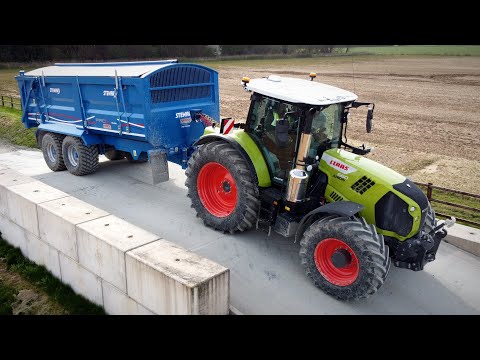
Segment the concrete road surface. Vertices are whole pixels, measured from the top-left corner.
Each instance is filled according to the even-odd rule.
[[[480,314],[480,259],[446,243],[441,245],[437,255],[437,260],[427,265],[424,272],[415,272],[392,267],[386,282],[376,294],[368,299],[353,303],[337,301],[316,288],[305,274],[298,257],[299,245],[275,234],[269,237],[265,233],[253,230],[236,235],[229,235],[217,232],[205,227],[195,214],[186,195],[185,176],[179,165],[170,164],[170,181],[154,186],[145,184],[124,175],[126,166],[131,166],[125,160],[113,162],[107,161],[103,156],[99,170],[94,174],[77,178],[66,171],[54,173],[47,168],[40,151],[21,150],[0,155],[0,163],[57,188],[159,235],[168,240],[209,258],[231,269],[231,304],[245,314]]]

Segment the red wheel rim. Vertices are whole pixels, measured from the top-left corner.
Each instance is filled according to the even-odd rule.
[[[197,188],[200,199],[206,209],[213,215],[217,217],[228,217],[234,210],[237,203],[237,189],[235,181],[230,172],[223,166],[216,162],[209,162],[202,167],[197,178]]]
[[[334,238],[328,238],[319,242],[315,249],[314,256],[315,262],[318,270],[325,279],[331,283],[338,286],[347,286],[352,284],[357,279],[359,272],[359,265],[358,260],[354,252],[349,245],[342,241]],[[338,260],[333,259],[335,257],[341,259],[341,264],[339,267]]]

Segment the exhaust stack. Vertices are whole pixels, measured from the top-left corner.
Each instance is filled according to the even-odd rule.
[[[306,118],[306,122],[301,137],[296,160],[296,167],[290,171],[288,181],[286,197],[286,202],[297,203],[302,201],[305,199],[308,181],[309,177],[307,172],[305,171],[308,152],[310,148],[312,136],[311,131],[313,118],[317,110],[312,108],[308,112]]]

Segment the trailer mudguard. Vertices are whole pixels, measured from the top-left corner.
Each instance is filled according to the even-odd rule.
[[[62,134],[63,135],[77,137],[81,138],[85,145],[88,146],[95,145],[104,143],[100,135],[90,134],[88,133],[89,132],[79,128],[75,128],[70,126],[58,124],[40,124],[36,133],[37,141],[41,133],[45,133],[49,132]]]

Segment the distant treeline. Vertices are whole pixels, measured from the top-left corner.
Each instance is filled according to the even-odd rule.
[[[289,55],[310,55],[331,53],[335,47],[331,45],[0,45],[0,62],[31,62],[54,61],[98,61],[118,59],[144,59],[167,58],[189,58],[225,56],[282,54]],[[344,49],[349,49],[343,46]]]

